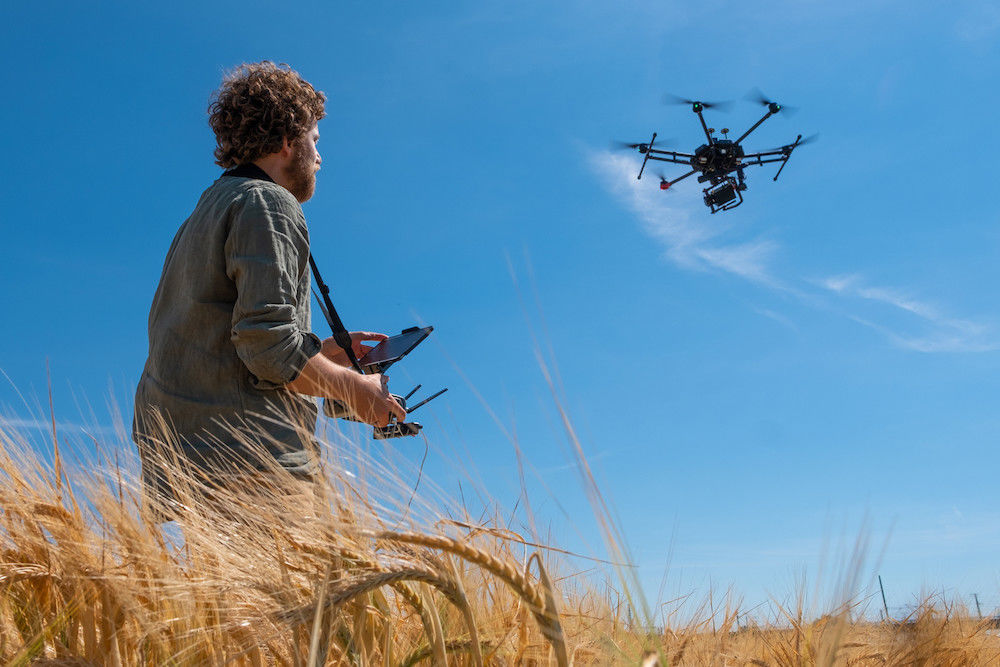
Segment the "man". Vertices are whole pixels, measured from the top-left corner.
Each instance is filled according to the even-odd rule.
[[[319,455],[313,434],[317,418],[316,396],[339,400],[364,422],[384,427],[393,416],[402,421],[406,412],[388,393],[385,376],[356,374],[332,338],[322,341],[311,331],[309,255],[309,234],[300,204],[311,198],[320,166],[318,121],[324,117],[325,96],[285,65],[263,62],[241,66],[225,78],[210,107],[210,124],[217,138],[216,163],[228,170],[203,193],[193,212],[180,228],[168,252],[149,316],[149,356],[136,392],[133,434],[142,458],[144,484],[161,511],[172,502],[170,461],[208,471],[254,471],[278,464],[294,476],[307,479],[315,473]],[[383,341],[386,335],[355,331],[351,336],[356,355],[364,351],[363,341]]]

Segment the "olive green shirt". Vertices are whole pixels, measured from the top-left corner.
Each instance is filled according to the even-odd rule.
[[[149,355],[136,392],[133,434],[142,458],[144,483],[163,493],[164,472],[149,448],[165,440],[161,425],[165,423],[183,456],[197,465],[214,464],[233,469],[262,467],[259,456],[255,458],[246,442],[257,443],[291,473],[310,475],[317,464],[317,448],[313,436],[318,412],[315,399],[288,390],[284,386],[296,378],[309,358],[318,353],[322,343],[311,331],[309,257],[309,234],[299,201],[254,165],[245,165],[223,175],[203,193],[193,212],[179,229],[168,252],[149,316]]]

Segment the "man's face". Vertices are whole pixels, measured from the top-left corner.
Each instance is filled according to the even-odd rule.
[[[314,124],[312,129],[291,143],[292,155],[290,163],[284,169],[284,176],[287,182],[287,188],[299,202],[303,203],[311,198],[314,193],[316,180],[315,174],[320,168],[322,161],[317,149],[319,137],[318,127]]]

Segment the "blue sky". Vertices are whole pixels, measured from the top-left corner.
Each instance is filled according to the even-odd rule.
[[[452,387],[423,417],[431,448],[426,472],[452,493],[468,475],[503,506],[513,507],[519,488],[511,433],[527,456],[534,511],[553,538],[570,548],[600,555],[599,539],[534,350],[533,336],[559,371],[564,400],[605,493],[619,515],[652,599],[668,562],[663,594],[734,587],[750,605],[791,593],[801,572],[816,578],[865,525],[873,545],[867,574],[882,573],[891,605],[904,605],[926,590],[1000,605],[995,554],[1000,544],[996,486],[1000,343],[995,192],[1000,12],[988,1],[948,5],[875,1],[859,11],[844,3],[777,2],[761,7],[723,3],[295,3],[280,7],[265,3],[8,3],[0,12],[4,24],[1,121],[7,129],[0,262],[7,325],[0,332],[1,405],[26,433],[40,413],[22,404],[45,403],[46,362],[50,363],[58,420],[110,429],[109,401],[126,413],[146,354],[146,317],[166,248],[203,189],[217,176],[205,107],[225,68],[263,58],[290,63],[330,97],[320,145],[324,161],[315,198],[305,205],[315,253],[348,327],[393,332],[419,321],[434,324],[436,334],[391,375],[395,389]],[[775,184],[772,167],[751,168],[744,206],[712,217],[693,178],[662,194],[653,178],[636,182],[637,155],[609,151],[610,140],[642,141],[655,131],[685,151],[700,144],[697,120],[687,108],[662,104],[663,94],[738,100],[754,85],[800,112],[768,121],[745,145],[764,150],[819,131],[821,140],[798,151]],[[730,113],[708,115],[709,124],[741,130],[759,118],[759,107],[739,101]],[[395,454],[419,462],[422,442],[394,442]]]

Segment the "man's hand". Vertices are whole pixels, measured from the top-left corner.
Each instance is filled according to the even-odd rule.
[[[393,414],[400,423],[405,420],[406,412],[403,408],[390,394],[387,387],[388,377],[381,374],[372,374],[368,375],[356,375],[359,381],[359,388],[352,398],[349,407],[357,415],[360,420],[375,426],[384,427],[390,422]]]
[[[375,341],[380,342],[386,340],[389,336],[379,333],[358,331],[350,333],[353,351],[359,360],[371,349],[371,346],[364,345],[363,342],[370,341]],[[350,366],[350,363],[345,352],[331,336],[323,341],[322,346],[321,353],[336,364],[343,366]]]
[[[336,364],[324,354],[317,354],[309,359],[297,378],[285,385],[287,389],[308,395],[324,397],[341,402],[361,421],[377,426],[386,426],[394,415],[400,422],[405,419],[406,413],[402,406],[391,397],[387,387],[388,377],[381,374],[362,375],[345,366]],[[365,334],[361,336],[381,336],[381,334]],[[359,340],[369,340],[372,338],[359,338]]]

